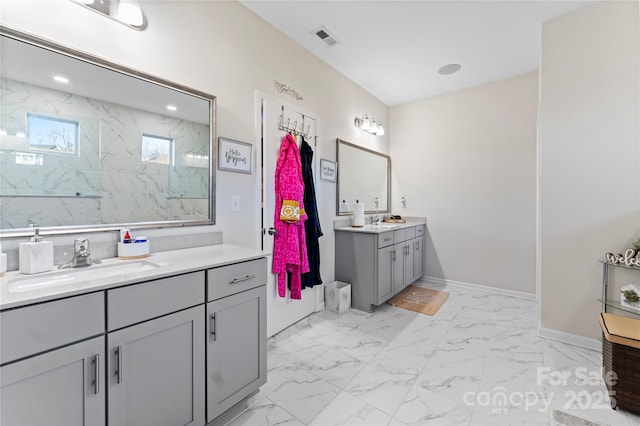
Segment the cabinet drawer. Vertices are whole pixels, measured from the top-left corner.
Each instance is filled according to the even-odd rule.
[[[191,273],[142,283],[107,291],[108,327],[109,331],[164,315],[193,306],[204,303],[204,271]]]
[[[406,239],[406,229],[401,229],[399,230],[395,230],[394,233],[394,244],[401,243],[399,242],[404,242]]]
[[[381,248],[386,247],[393,244],[394,242],[394,236],[393,232],[384,232],[386,233],[382,233],[378,234],[378,246],[376,247]]]
[[[412,239],[416,237],[416,227],[405,228],[405,236],[406,240]]]
[[[262,258],[245,262],[214,268],[207,271],[208,302],[214,300],[266,284],[267,280],[267,263],[266,258]]]
[[[424,236],[425,232],[425,225],[419,225],[415,227],[415,237],[420,237]]]
[[[104,292],[99,292],[6,311],[0,314],[1,343],[0,348],[0,365],[21,358],[104,333]]]

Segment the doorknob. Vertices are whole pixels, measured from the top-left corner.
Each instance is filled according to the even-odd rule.
[[[268,234],[273,236],[277,235],[277,230],[275,228],[271,227],[268,230]]]

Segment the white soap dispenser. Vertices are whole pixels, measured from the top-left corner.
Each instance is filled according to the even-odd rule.
[[[53,243],[50,241],[43,241],[41,236],[39,234],[39,228],[36,224],[35,229],[35,233],[30,242],[19,243],[19,269],[22,274],[35,274],[52,270],[54,266],[53,259]]]

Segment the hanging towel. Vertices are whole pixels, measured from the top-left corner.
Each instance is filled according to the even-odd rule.
[[[275,195],[274,226],[277,232],[274,237],[273,263],[272,270],[277,276],[278,293],[280,297],[286,297],[287,279],[287,271],[291,274],[290,293],[291,299],[301,299],[301,274],[309,271],[304,225],[307,219],[307,215],[304,208],[304,185],[303,181],[300,154],[297,144],[293,137],[289,134],[283,138],[281,145],[275,173]],[[298,212],[295,218],[290,217],[287,213],[283,214],[283,206],[287,209],[291,205],[298,206]]]
[[[302,288],[322,284],[320,272],[320,260],[319,237],[323,236],[318,213],[314,183],[313,170],[313,149],[302,136],[302,142],[300,148],[300,152],[302,167],[302,173],[304,185],[304,201],[305,211],[308,217],[305,223],[305,234],[309,265],[309,272],[302,274]]]

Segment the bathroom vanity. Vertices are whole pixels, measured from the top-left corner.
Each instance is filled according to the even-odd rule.
[[[354,308],[370,312],[383,303],[420,278],[424,273],[424,242],[426,222],[410,222],[402,224],[389,224],[383,223],[375,225],[366,225],[362,227],[340,227],[335,229],[335,256],[336,280],[351,284],[351,301]]]
[[[204,425],[250,395],[266,382],[266,257],[257,250],[222,244],[156,253],[143,260],[104,259],[102,264],[76,270],[61,270],[28,277],[12,271],[0,279],[0,423],[13,425],[90,424],[132,425],[137,424]]]

